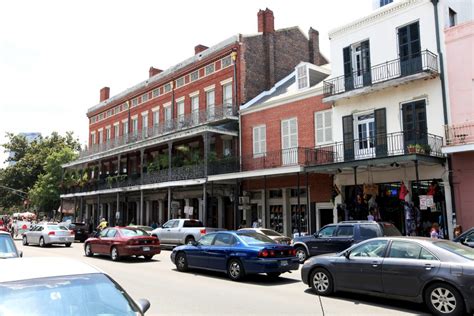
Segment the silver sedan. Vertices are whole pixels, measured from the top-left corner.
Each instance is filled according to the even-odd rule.
[[[69,248],[74,241],[74,232],[61,225],[53,223],[43,223],[32,226],[30,230],[23,233],[22,239],[23,245],[37,244],[41,247],[53,244],[63,244]]]
[[[265,228],[243,228],[238,230],[243,231],[253,231],[264,235],[270,238],[275,241],[275,243],[290,245],[292,240],[288,237],[277,232],[273,230]]]

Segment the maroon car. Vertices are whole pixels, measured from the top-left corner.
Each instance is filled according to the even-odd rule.
[[[95,254],[104,254],[109,255],[113,261],[118,261],[121,257],[132,256],[143,256],[147,260],[151,260],[153,256],[161,252],[160,243],[157,237],[148,235],[148,233],[140,229],[132,227],[111,227],[103,230],[95,237],[89,238],[85,241],[84,246],[85,256],[92,256]]]

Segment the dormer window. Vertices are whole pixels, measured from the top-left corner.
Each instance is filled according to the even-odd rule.
[[[297,72],[296,77],[297,79],[298,89],[302,89],[310,87],[309,86],[308,73],[308,69],[306,65],[301,65],[296,68]]]

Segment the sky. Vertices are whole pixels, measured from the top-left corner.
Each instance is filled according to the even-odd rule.
[[[213,0],[176,0],[172,1],[144,0],[127,1],[111,0],[54,1],[50,0],[16,0],[0,2],[0,144],[5,143],[5,133],[40,132],[44,136],[56,131],[62,134],[71,130],[82,144],[86,144],[88,131],[87,109],[99,103],[99,90],[105,86],[110,87],[112,96],[148,78],[148,71],[151,66],[164,70],[194,55],[194,46],[200,44],[211,46],[235,34],[257,34],[257,11],[269,7],[275,14],[275,28],[299,26],[306,34],[310,26],[319,31],[321,52],[330,59],[328,31],[371,13],[372,9],[372,0],[291,0],[249,0],[229,2]],[[7,156],[0,147],[0,168]]]

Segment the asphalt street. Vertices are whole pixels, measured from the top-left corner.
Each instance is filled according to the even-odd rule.
[[[105,271],[121,284],[134,299],[146,298],[152,303],[147,315],[365,315],[418,315],[427,314],[427,309],[422,305],[371,297],[370,296],[339,293],[331,297],[318,297],[301,282],[299,271],[284,274],[277,280],[270,280],[264,275],[250,276],[241,282],[230,281],[225,274],[209,272],[193,271],[185,273],[178,272],[170,261],[170,250],[162,250],[161,254],[154,257],[152,261],[146,262],[141,258],[129,258],[116,263],[104,256],[84,257],[83,243],[75,243],[69,248],[62,246],[54,246],[43,248],[36,246],[24,246],[17,240],[18,248],[24,251],[24,257],[35,257],[42,256],[53,257],[60,256],[72,258],[91,264]]]

